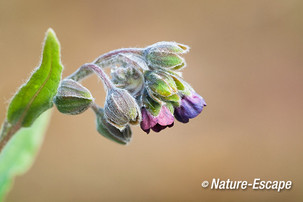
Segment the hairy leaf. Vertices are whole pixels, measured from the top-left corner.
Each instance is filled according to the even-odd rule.
[[[43,51],[41,64],[34,72],[30,78],[19,90],[12,99],[8,108],[7,121],[12,125],[19,125],[25,127],[29,127],[39,115],[45,111],[53,106],[53,97],[56,95],[57,89],[61,79],[61,73],[63,68],[60,59],[60,45],[58,40],[53,30],[49,29],[46,34]]]
[[[44,133],[48,124],[51,112],[52,111],[47,111],[36,120],[31,127],[27,128],[23,128],[18,131],[6,145],[3,150],[0,154],[0,201],[3,201],[5,195],[9,190],[12,185],[13,179],[16,175],[19,175],[25,172],[29,169],[42,142],[43,141]]]

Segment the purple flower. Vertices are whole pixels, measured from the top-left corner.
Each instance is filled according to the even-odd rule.
[[[198,94],[194,92],[192,92],[191,95],[186,96],[182,97],[180,106],[176,108],[175,107],[174,114],[175,118],[179,121],[185,123],[189,122],[189,118],[190,119],[194,118],[200,114],[204,106],[206,106],[206,103],[202,97]]]
[[[154,116],[144,107],[141,109],[142,116],[142,120],[140,125],[143,131],[144,131],[148,134],[150,132],[150,128],[151,129],[156,132],[159,132],[167,127],[172,127],[174,123],[174,117],[173,115],[168,108],[164,105],[163,105],[159,113],[156,117]]]

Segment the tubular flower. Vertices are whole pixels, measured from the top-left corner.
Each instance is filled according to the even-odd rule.
[[[195,92],[193,92],[189,95],[185,96],[182,97],[180,106],[175,108],[174,113],[175,118],[179,121],[183,123],[186,123],[190,121],[188,120],[194,118],[197,116],[201,113],[204,106],[206,106],[206,103],[202,97],[198,94]]]
[[[151,129],[156,132],[159,132],[167,127],[172,127],[174,123],[174,117],[170,110],[164,105],[163,105],[160,110],[159,114],[157,116],[153,116],[145,107],[142,107],[141,112],[142,116],[142,120],[140,125],[143,131],[145,131],[148,135]]]
[[[180,74],[172,71],[158,70],[151,71],[145,71],[144,76],[145,81],[144,86],[144,91],[142,97],[142,107],[141,112],[142,116],[141,127],[146,133],[149,133],[151,128],[154,132],[159,132],[167,127],[173,127],[174,117],[179,121],[185,123],[189,122],[189,120],[195,117],[200,114],[203,108],[206,104],[203,98],[195,92],[193,88],[186,82],[183,79]]]

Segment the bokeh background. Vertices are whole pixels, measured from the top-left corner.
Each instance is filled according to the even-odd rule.
[[[7,103],[17,88],[26,80],[30,73],[39,62],[42,41],[46,30],[51,27],[55,30],[62,46],[62,60],[65,67],[63,76],[67,76],[83,64],[108,51],[123,47],[143,47],[159,41],[175,41],[189,45],[192,49],[186,56],[188,66],[184,71],[184,77],[205,99],[208,105],[200,116],[186,124],[176,123],[173,128],[147,135],[137,127],[133,127],[133,140],[129,146],[121,146],[104,138],[95,131],[95,117],[92,110],[76,117],[61,114],[55,109],[44,143],[34,164],[28,173],[16,179],[14,186],[7,198],[7,202],[124,201],[303,201],[303,148],[302,143],[303,119],[302,115],[303,91],[303,0],[259,0],[243,1],[239,0],[163,1],[98,1],[0,0],[0,122],[4,120]],[[265,180],[293,180],[293,189],[279,193],[275,191],[255,191],[251,190],[219,191],[201,188],[201,182],[215,178],[252,181],[258,177]],[[105,94],[101,82],[94,76],[83,82],[93,93],[98,103],[103,106]]]

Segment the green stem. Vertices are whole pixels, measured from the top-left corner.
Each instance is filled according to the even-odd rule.
[[[98,76],[103,82],[107,89],[110,89],[115,87],[113,83],[112,83],[107,75],[100,67],[95,64],[91,63],[88,63],[83,65],[79,68],[84,72],[91,71],[95,72]]]
[[[12,125],[5,120],[1,128],[0,137],[0,151],[1,153],[6,144],[12,137],[21,127],[20,121],[14,125]]]
[[[95,103],[92,103],[91,108],[95,113],[98,113],[100,107]]]

